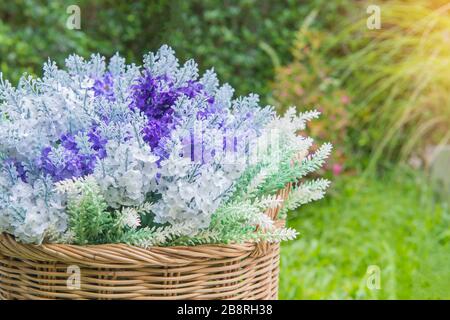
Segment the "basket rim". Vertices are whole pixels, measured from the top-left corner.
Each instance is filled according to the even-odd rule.
[[[133,267],[145,265],[158,266],[186,265],[197,262],[212,260],[242,259],[248,256],[262,256],[277,243],[251,242],[224,244],[208,244],[189,246],[153,246],[145,248],[120,243],[116,244],[83,245],[47,243],[42,245],[18,243],[10,234],[2,233],[0,237],[0,261],[4,257],[14,258],[22,260],[29,260],[56,263],[60,263],[95,266],[100,268],[123,267]]]

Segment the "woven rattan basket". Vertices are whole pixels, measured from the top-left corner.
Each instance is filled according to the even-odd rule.
[[[0,238],[0,299],[7,299],[277,299],[279,267],[279,244],[253,243],[222,245],[204,245],[187,247],[153,247],[146,249],[120,244],[83,246],[55,244],[33,245],[17,243],[10,235],[2,234]],[[79,270],[79,286],[69,285],[73,270]],[[269,210],[268,215],[275,219],[280,208]],[[289,192],[289,186],[278,194],[285,199]]]

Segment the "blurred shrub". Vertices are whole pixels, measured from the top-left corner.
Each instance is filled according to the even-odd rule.
[[[39,73],[43,62],[49,57],[60,63],[72,52],[86,57],[93,52],[99,52],[109,57],[118,51],[133,61],[137,57],[141,57],[143,52],[156,48],[160,45],[172,6],[172,1],[119,2],[110,0],[98,1],[82,0],[78,1],[66,0],[55,1],[49,0],[17,0],[0,2],[0,70],[9,78],[16,82],[23,72]],[[66,22],[69,15],[66,11],[68,6],[75,4],[81,7],[81,30],[71,30],[66,27]]]
[[[307,18],[297,34],[292,49],[293,61],[285,66],[277,68],[275,78],[272,84],[273,90],[273,104],[277,106],[279,112],[284,112],[288,106],[296,105],[300,110],[317,109],[322,112],[321,118],[309,124],[308,129],[313,137],[318,137],[321,142],[332,141],[335,147],[332,157],[327,166],[335,175],[339,174],[345,169],[353,168],[354,164],[347,163],[351,160],[348,137],[348,128],[350,124],[350,115],[349,110],[351,103],[351,99],[348,93],[341,88],[339,79],[333,77],[331,70],[321,50],[325,36],[322,32],[310,26],[315,23],[318,12],[314,11]]]
[[[203,66],[214,66],[223,80],[229,82],[238,89],[239,94],[251,92],[256,92],[267,96],[271,91],[267,83],[273,79],[274,65],[272,52],[276,52],[277,56],[283,63],[290,60],[290,46],[302,21],[313,8],[322,8],[324,15],[320,22],[320,26],[324,27],[332,23],[336,17],[336,7],[342,0],[334,1],[318,0],[310,1],[288,0],[277,1],[267,0],[218,1],[210,0],[193,0],[182,2],[180,18],[173,22],[176,27],[170,27],[173,34],[169,35],[170,42],[186,56],[198,58]]]
[[[274,99],[284,107],[291,104],[301,107],[320,107],[325,115],[312,129],[322,131],[322,136],[333,141],[338,148],[335,161],[344,161],[346,152],[351,155],[351,163],[346,159],[346,166],[373,169],[383,169],[394,165],[399,162],[419,162],[426,164],[428,146],[448,144],[450,140],[450,77],[450,3],[442,0],[429,1],[419,0],[402,2],[386,0],[381,2],[382,26],[380,30],[368,30],[366,8],[370,1],[356,2],[352,12],[332,27],[322,27],[319,23],[323,15],[310,15],[298,32],[292,51],[293,61],[278,69],[274,84]]]
[[[354,116],[355,134],[351,140],[357,143],[353,148],[363,150],[370,168],[380,168],[398,162],[405,162],[414,157],[426,158],[426,146],[433,145],[448,144],[450,140],[450,100],[448,96],[450,89],[450,4],[443,0],[426,1],[422,0],[400,2],[388,0],[380,3],[382,15],[382,26],[380,30],[368,30],[366,26],[366,16],[358,16],[339,31],[333,39],[329,39],[328,48],[323,54],[333,58],[333,65],[344,85],[351,93],[356,106]]]
[[[276,52],[282,63],[287,63],[291,58],[289,49],[297,29],[303,19],[311,9],[317,7],[322,9],[323,15],[320,20],[321,26],[329,26],[337,19],[337,8],[344,0],[333,1],[321,0],[306,1],[292,0],[227,0],[218,2],[213,0],[171,0],[145,1],[81,0],[77,1],[67,0],[54,1],[48,0],[17,0],[0,2],[0,67],[7,77],[16,81],[22,72],[39,73],[42,62],[50,57],[60,63],[70,53],[75,52],[86,57],[90,52],[99,52],[109,57],[118,51],[132,61],[138,59],[146,52],[157,49],[163,42],[171,45],[182,59],[195,58],[203,69],[214,66],[223,81],[231,83],[237,90],[239,94],[254,92],[260,93],[263,97],[270,94],[268,83],[272,78],[274,66],[270,52]],[[68,16],[66,12],[67,6],[77,4],[81,9],[81,30],[68,30],[65,25]]]
[[[14,80],[18,80],[20,73],[25,72],[33,73],[38,65],[42,65],[49,53],[60,50],[64,51],[77,38],[77,33],[69,32],[64,28],[65,24],[64,19],[65,7],[56,2],[49,2],[45,5],[32,1],[4,1],[0,2],[0,69],[8,77]],[[56,10],[59,14],[53,14]]]

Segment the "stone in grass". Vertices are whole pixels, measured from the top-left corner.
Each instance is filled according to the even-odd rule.
[[[436,186],[438,191],[445,197],[447,197],[450,201],[450,145],[438,147],[434,150],[432,158],[431,158],[429,170],[432,183]]]

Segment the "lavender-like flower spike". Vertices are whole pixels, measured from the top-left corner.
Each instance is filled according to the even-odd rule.
[[[112,101],[115,99],[114,92],[114,84],[112,75],[108,71],[103,77],[99,78],[96,79],[92,88],[95,94],[95,96],[100,96],[104,97],[108,100]]]
[[[203,86],[198,82],[194,80],[188,80],[184,82],[183,86],[177,86],[176,80],[168,75],[153,76],[149,70],[146,70],[141,78],[137,79],[136,84],[131,87],[131,99],[130,108],[137,112],[141,112],[147,116],[148,120],[148,124],[143,130],[144,139],[156,153],[160,153],[160,147],[159,143],[161,139],[168,136],[170,132],[174,127],[173,111],[173,106],[178,98],[182,96],[193,98],[198,95],[206,95],[203,91]]]

